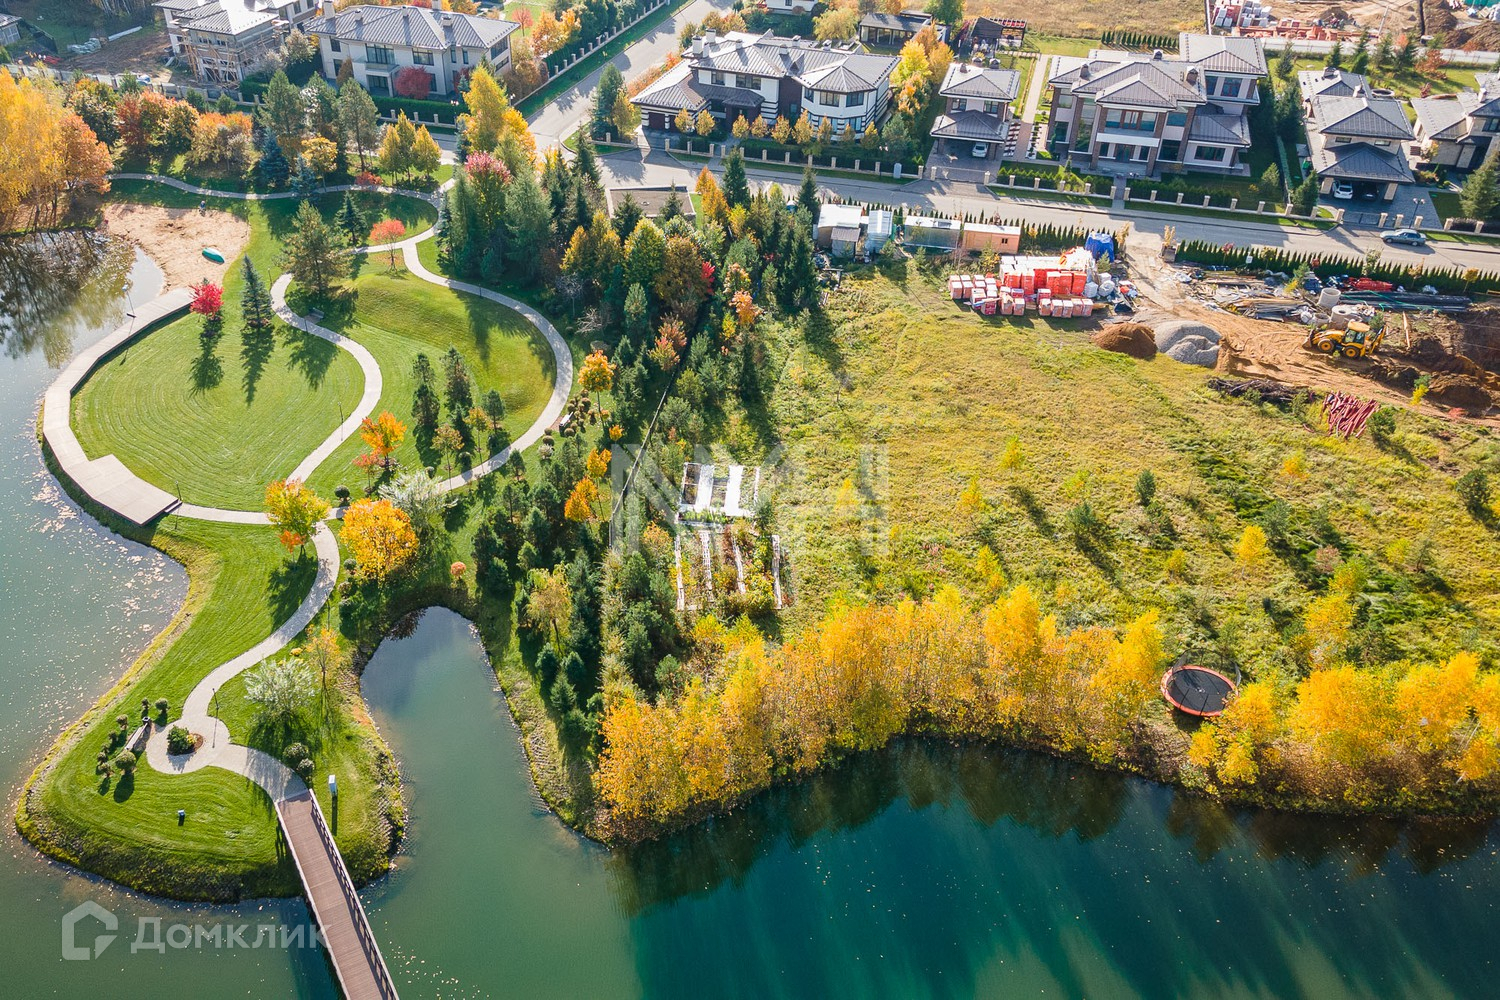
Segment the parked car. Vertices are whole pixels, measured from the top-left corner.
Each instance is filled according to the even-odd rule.
[[[988,157],[989,153],[989,144],[982,142],[976,142],[971,149],[971,155],[976,158],[983,159]]]
[[[1404,228],[1383,233],[1380,238],[1386,243],[1413,246],[1425,246],[1428,242],[1428,238],[1419,230],[1408,228]]]
[[[1332,191],[1332,197],[1339,200],[1349,200],[1353,198],[1355,191],[1352,183],[1345,181],[1337,181],[1333,184]]]

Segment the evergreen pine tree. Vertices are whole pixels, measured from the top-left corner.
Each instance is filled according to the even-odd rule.
[[[818,288],[818,274],[813,258],[813,249],[810,235],[804,227],[799,226],[794,229],[791,239],[787,262],[781,276],[780,299],[784,313],[793,314],[811,308],[817,302]]]
[[[1295,71],[1295,64],[1290,42],[1283,49],[1277,61],[1275,69],[1276,76],[1284,80],[1291,79]]]
[[[631,193],[627,192],[616,208],[612,221],[613,227],[622,244],[632,234],[643,216],[642,210]]]
[[[362,243],[367,236],[370,228],[366,215],[359,207],[351,191],[346,191],[340,208],[335,217],[335,223],[347,236],[351,244],[357,245]]]
[[[724,159],[723,193],[727,204],[731,207],[749,205],[750,195],[741,149],[736,146]]]
[[[802,182],[797,199],[799,207],[804,209],[815,218],[820,210],[820,202],[815,175],[810,164],[804,167]]]
[[[297,198],[304,200],[312,198],[316,193],[318,185],[316,176],[304,157],[298,156],[297,170],[291,184],[291,189]]]
[[[247,331],[258,332],[267,331],[273,326],[275,316],[268,288],[256,270],[248,254],[242,261],[243,285],[241,300],[242,320]]]
[[[456,347],[450,347],[444,358],[445,394],[450,420],[455,427],[463,428],[466,424],[465,418],[473,405],[473,383],[468,369]]]
[[[600,182],[600,168],[592,138],[586,131],[579,133],[577,154],[573,163],[573,169],[574,177],[592,187],[597,188]]]
[[[256,169],[263,182],[269,187],[277,187],[286,182],[290,174],[290,166],[274,134],[269,130],[265,130],[261,156]]]
[[[1461,188],[1459,195],[1460,207],[1466,219],[1489,220],[1500,202],[1500,191],[1497,187],[1497,182],[1500,178],[1500,163],[1497,159],[1497,153],[1493,150],[1470,175]]]
[[[674,181],[670,188],[668,197],[664,202],[657,220],[658,224],[663,226],[673,219],[682,217],[683,213],[682,206],[682,201]]]

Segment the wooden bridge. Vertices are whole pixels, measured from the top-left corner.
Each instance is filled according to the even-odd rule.
[[[276,809],[312,911],[331,958],[342,993],[347,1000],[394,1000],[398,993],[372,933],[360,901],[313,792],[305,790],[276,801]]]

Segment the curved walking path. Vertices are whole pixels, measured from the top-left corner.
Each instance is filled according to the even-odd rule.
[[[169,510],[174,516],[225,523],[268,525],[265,512],[216,508],[183,503],[130,472],[113,454],[90,461],[70,425],[71,396],[106,356],[132,340],[153,324],[185,310],[191,294],[178,288],[140,307],[132,320],[75,358],[45,393],[42,434],[63,472],[100,504],[142,525]],[[306,785],[285,764],[258,750],[234,743],[226,726],[212,713],[214,697],[223,684],[285,648],[306,628],[333,592],[340,563],[338,543],[326,524],[318,524],[312,539],[318,563],[315,581],[299,607],[275,631],[252,648],[215,668],[191,690],[177,724],[204,736],[204,745],[192,754],[176,756],[167,753],[167,727],[153,726],[144,755],[153,769],[168,774],[190,773],[214,765],[253,780],[276,804],[307,791]],[[489,289],[437,275],[420,262],[417,244],[437,234],[434,226],[397,243],[358,248],[355,252],[371,253],[399,249],[409,270],[423,281],[494,301],[522,315],[542,333],[552,351],[555,370],[553,393],[533,424],[511,444],[487,460],[439,484],[441,492],[456,490],[502,467],[511,455],[533,445],[564,412],[574,377],[571,352],[554,325],[530,305]],[[375,411],[385,384],[377,361],[365,346],[292,311],[285,299],[291,275],[282,274],[271,286],[273,308],[284,322],[351,353],[364,373],[365,387],[356,409],[287,476],[305,480]],[[220,191],[155,174],[119,173],[114,178],[155,182],[203,197],[262,200],[296,197],[292,192],[263,193]],[[318,188],[320,194],[358,189],[419,198],[435,205],[451,180],[431,194],[395,188],[337,185]]]

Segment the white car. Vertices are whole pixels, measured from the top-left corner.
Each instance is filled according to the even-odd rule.
[[[1354,187],[1351,182],[1343,181],[1337,181],[1333,184],[1332,191],[1332,197],[1339,200],[1351,200],[1354,196]]]
[[[971,149],[971,155],[975,158],[983,159],[988,157],[989,153],[989,144],[982,142],[976,142]]]

